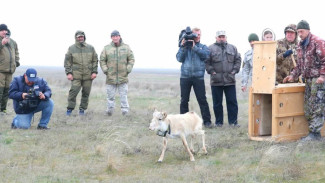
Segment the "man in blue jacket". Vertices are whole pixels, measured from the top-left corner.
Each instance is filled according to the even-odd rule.
[[[37,72],[34,68],[30,68],[26,70],[25,75],[15,77],[10,85],[9,94],[9,98],[13,100],[13,104],[16,115],[12,123],[12,128],[15,129],[17,128],[26,129],[30,128],[32,119],[35,113],[42,111],[41,119],[38,125],[37,129],[44,130],[50,129],[47,126],[50,120],[52,113],[54,104],[51,98],[52,93],[50,88],[45,80],[41,78],[37,77]]]
[[[211,120],[211,116],[208,105],[206,97],[206,93],[204,80],[205,68],[205,61],[209,55],[209,50],[207,46],[200,43],[201,30],[198,28],[194,28],[192,31],[194,36],[193,40],[189,39],[189,40],[182,39],[180,47],[176,56],[178,61],[182,63],[181,69],[181,73],[180,84],[181,94],[180,113],[183,114],[189,111],[188,102],[189,102],[191,89],[193,87],[196,97],[200,107],[201,113],[205,127],[210,128],[212,127]]]

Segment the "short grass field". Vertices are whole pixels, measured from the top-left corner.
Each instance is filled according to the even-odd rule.
[[[148,129],[154,108],[174,115],[179,112],[180,95],[179,82],[179,74],[177,70],[134,70],[129,77],[129,92],[128,96],[131,112],[129,116],[121,116],[118,94],[116,100],[116,112],[111,116],[105,115],[106,105],[105,76],[100,72],[93,84],[87,116],[78,116],[78,111],[74,110],[73,115],[69,117],[65,115],[70,82],[66,79],[63,68],[54,68],[38,67],[39,76],[46,79],[53,91],[55,106],[49,126],[51,130],[45,131],[36,130],[40,114],[35,115],[31,129],[27,130],[14,130],[10,128],[11,122],[15,114],[10,99],[8,106],[8,114],[0,117],[0,183],[31,183],[66,183],[119,182],[123,183],[146,182],[154,183],[195,182],[222,182],[226,183],[237,182],[325,182],[325,140],[314,142],[303,143],[299,141],[280,143],[251,141],[248,137],[248,94],[240,92],[240,77],[237,83],[237,95],[239,106],[239,119],[240,128],[232,128],[228,127],[226,118],[224,127],[220,128],[206,129],[206,140],[208,155],[204,155],[199,152],[195,154],[195,162],[190,162],[189,157],[180,139],[169,139],[165,158],[162,163],[157,163],[162,147],[162,138]],[[208,76],[206,82],[207,97],[211,113],[213,117],[211,92]],[[194,93],[191,93],[190,110],[200,113]],[[201,139],[196,137],[194,149],[198,152],[201,147]],[[19,68],[14,75],[23,74],[26,68]],[[79,93],[77,104],[81,101]],[[224,104],[224,111],[226,117],[226,106]]]

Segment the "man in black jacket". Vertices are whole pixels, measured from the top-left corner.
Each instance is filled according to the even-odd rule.
[[[216,43],[209,46],[210,54],[206,62],[206,68],[207,72],[211,75],[210,80],[211,87],[213,100],[213,107],[216,119],[216,127],[222,127],[223,123],[223,107],[222,103],[223,99],[223,93],[225,93],[227,106],[228,116],[228,122],[230,126],[239,127],[237,119],[238,113],[238,107],[236,95],[236,89],[235,85],[236,83],[235,78],[235,74],[239,72],[241,63],[241,58],[238,52],[236,47],[232,45],[227,43],[227,39],[225,31],[217,31],[216,39]]]

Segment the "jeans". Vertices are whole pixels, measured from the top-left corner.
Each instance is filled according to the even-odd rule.
[[[43,127],[47,127],[48,124],[53,111],[54,103],[52,99],[48,99],[50,100],[42,100],[39,104],[37,108],[32,112],[27,114],[16,114],[16,115],[13,120],[12,126],[17,128],[26,129],[30,128],[31,124],[31,121],[35,113],[42,111],[42,113],[40,121],[38,125],[38,126]]]
[[[198,102],[200,107],[201,114],[203,119],[204,125],[210,125],[211,123],[211,115],[209,109],[208,103],[207,103],[205,87],[204,79],[194,78],[180,78],[181,99],[180,109],[180,113],[183,114],[189,111],[188,103],[190,98],[190,94],[192,86],[193,86],[194,91]]]
[[[228,86],[211,86],[213,102],[213,107],[215,115],[216,120],[215,124],[223,124],[223,104],[222,106],[223,98],[223,91],[225,94],[227,107],[228,117],[228,123],[231,124],[237,124],[238,108],[237,100],[236,95],[236,89],[235,85],[230,85]]]

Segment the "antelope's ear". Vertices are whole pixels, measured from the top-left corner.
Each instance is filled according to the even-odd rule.
[[[154,108],[154,112],[158,112],[155,106]]]
[[[167,113],[165,112],[162,113],[164,120],[167,116]]]

